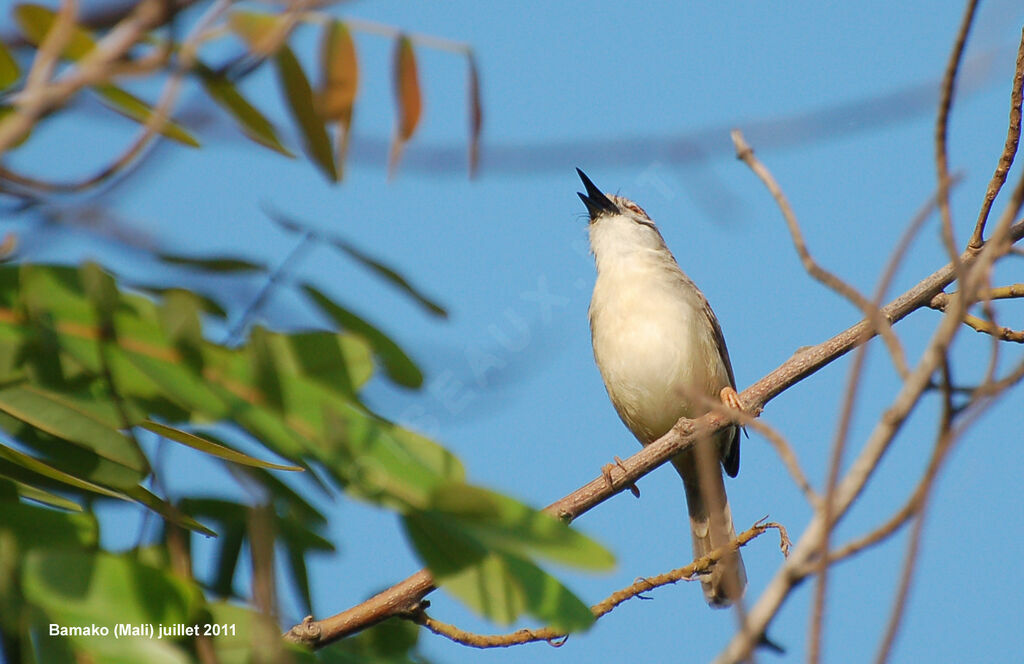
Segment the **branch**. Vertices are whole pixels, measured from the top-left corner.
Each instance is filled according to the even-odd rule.
[[[935,131],[935,161],[937,172],[939,193],[938,202],[942,229],[941,236],[952,261],[957,265],[958,253],[953,232],[953,225],[949,197],[949,179],[947,143],[948,124],[957,77],[968,34],[972,25],[977,6],[979,0],[969,0],[944,73]],[[961,267],[957,266],[958,280],[962,280],[963,274]]]
[[[994,200],[1005,182],[1017,150],[1021,131],[1022,91],[1024,87],[1024,29],[1022,34],[1017,56],[1015,73],[1011,93],[1011,105],[1007,136],[1003,151],[997,163],[996,169],[989,183],[969,246],[973,248],[980,248],[983,242],[983,233]]]
[[[722,557],[740,548],[770,529],[776,529],[779,533],[781,549],[784,555],[788,553],[790,542],[786,529],[780,524],[761,520],[739,535],[726,546],[719,548],[683,567],[651,577],[642,577],[629,586],[612,594],[590,608],[596,620],[608,614],[624,602],[657,588],[682,581],[692,581],[709,572]],[[537,629],[522,629],[512,633],[499,635],[485,635],[469,632],[431,618],[423,610],[411,614],[409,618],[436,634],[461,644],[479,648],[507,647],[535,642],[544,641],[556,646],[561,646],[568,633],[548,627]]]
[[[700,439],[732,424],[727,418],[713,412],[694,420],[682,419],[664,436],[619,464],[612,465],[609,470],[610,484],[602,475],[547,507],[547,511],[568,521],[577,517],[623,490]],[[310,618],[291,628],[285,637],[293,641],[319,647],[372,626],[392,616],[410,612],[427,594],[436,589],[432,576],[424,569],[369,599],[336,615],[317,621]],[[803,349],[742,393],[740,397],[750,413],[760,413],[766,403],[791,386],[844,355],[873,335],[873,325],[864,320],[818,345]],[[947,264],[881,309],[880,314],[893,324],[925,305],[954,279],[953,264]],[[1014,242],[1024,237],[1024,220],[1006,230],[1007,238]],[[978,253],[971,252],[963,254],[962,261],[969,263],[978,259]]]
[[[963,315],[962,322],[978,332],[988,334],[999,340],[1020,343],[1024,343],[1024,330],[1018,331],[982,319],[972,315]],[[946,312],[952,302],[956,301],[956,294],[939,293],[929,302],[928,307],[938,311]]]
[[[880,314],[876,305],[870,302],[859,292],[836,275],[820,266],[812,257],[807,248],[797,219],[785,195],[770,172],[755,156],[753,150],[746,142],[739,130],[732,130],[731,135],[738,158],[745,162],[765,185],[775,200],[785,220],[793,241],[794,246],[806,271],[815,279],[851,302],[861,310],[884,340],[898,372],[904,378],[908,371],[905,357],[899,341],[893,332],[890,323]]]
[[[904,383],[901,389],[868,438],[861,453],[837,488],[834,507],[835,523],[839,521],[860,494],[900,428],[924,392],[931,384],[930,377],[942,362],[948,347],[960,326],[960,318],[949,312],[941,320],[918,365]],[[755,606],[750,610],[742,627],[716,661],[723,662],[738,662],[747,658],[799,578],[795,572],[821,555],[818,546],[826,523],[819,512],[812,520],[798,542],[792,554],[765,589]],[[967,298],[975,296],[995,260],[1008,252],[1011,245],[1024,235],[1024,222],[1011,223],[1024,201],[1024,176],[1018,182],[1010,202],[1004,211],[991,238],[980,251],[969,249],[958,257],[957,266],[967,273],[963,285]],[[897,303],[903,303],[921,296],[936,282],[949,284],[958,270],[951,262],[883,309],[883,314],[891,311]],[[846,333],[868,324],[863,322]]]

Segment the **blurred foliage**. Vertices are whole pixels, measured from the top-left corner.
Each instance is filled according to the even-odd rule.
[[[232,256],[203,256],[150,251],[148,261],[197,278],[243,275],[265,282],[264,291],[247,307],[231,294],[201,292],[166,283],[134,283],[93,261],[73,266],[22,262],[12,235],[0,249],[0,644],[5,662],[417,661],[418,626],[395,618],[314,654],[283,643],[273,588],[288,585],[308,612],[314,613],[309,556],[336,551],[326,535],[328,520],[312,499],[345,495],[399,513],[409,541],[443,586],[484,616],[505,624],[526,614],[567,629],[583,630],[593,621],[586,605],[538,565],[542,560],[600,570],[613,564],[607,550],[548,515],[482,487],[467,485],[462,462],[441,445],[366,408],[360,394],[374,375],[404,389],[420,390],[425,378],[413,355],[372,322],[313,284],[299,283],[294,292],[322,313],[332,328],[282,331],[249,320],[281,275],[257,263]],[[184,146],[201,146],[192,131],[125,88],[127,76],[189,77],[259,146],[292,158],[279,130],[243,94],[246,76],[270,62],[309,160],[330,180],[340,179],[358,95],[357,24],[318,12],[258,13],[214,4],[185,2],[209,13],[188,19],[199,31],[180,30],[186,16],[165,16],[83,87],[111,109]],[[63,18],[42,5],[20,4],[12,12],[23,41],[0,46],[0,194],[34,204],[57,191],[98,186],[146,155],[136,142],[97,175],[74,187],[8,171],[2,157],[52,116],[75,114],[74,90],[33,119],[28,131],[3,141],[5,124],[17,120],[39,81],[30,74],[48,55],[65,62],[64,74],[94,62],[145,2],[125,5],[121,18],[64,25],[64,39],[53,37]],[[414,50],[423,40],[393,29],[396,126],[390,169],[421,122],[422,95]],[[387,283],[431,316],[446,317],[446,311],[392,267],[356,247],[274,212],[271,216],[281,227],[332,249]],[[227,499],[222,491],[165,491],[169,480],[191,473],[190,466],[163,462],[162,449],[182,446],[206,455],[248,500]],[[143,528],[130,550],[112,550],[102,544],[104,529],[124,528],[103,506],[126,503],[143,515]],[[297,25],[312,24],[321,30],[316,87],[289,40]],[[481,124],[478,77],[470,48],[434,39],[434,46],[464,55],[469,65],[471,165]],[[217,63],[201,58],[198,46],[238,38],[244,50]],[[143,627],[210,626],[208,634],[147,635]],[[194,534],[214,539],[211,555],[192,561]],[[142,632],[114,639],[119,624]],[[368,538],[358,535],[349,545],[366,547]],[[239,568],[247,568],[249,583],[239,584]],[[318,607],[322,615],[348,607]]]
[[[388,172],[394,174],[404,145],[412,139],[422,116],[423,95],[416,63],[416,46],[445,50],[465,59],[468,69],[469,173],[475,173],[482,120],[478,73],[470,46],[429,37],[413,37],[385,26],[340,19],[323,12],[282,9],[277,14],[234,7],[226,13],[220,8],[209,8],[211,25],[186,41],[175,41],[179,26],[188,21],[173,13],[155,27],[168,27],[167,36],[154,29],[120,52],[104,53],[113,46],[88,27],[74,23],[52,54],[42,47],[59,18],[55,10],[39,4],[25,3],[14,6],[12,23],[19,29],[25,61],[38,52],[69,62],[82,63],[109,56],[119,65],[84,86],[106,107],[184,146],[200,148],[199,138],[169,116],[172,108],[151,104],[116,81],[146,76],[165,79],[164,96],[173,100],[181,77],[193,78],[209,98],[231,118],[245,137],[285,157],[294,157],[293,151],[282,141],[279,130],[243,93],[245,78],[271,61],[285,102],[308,160],[331,182],[341,180],[358,94],[360,73],[357,49],[351,32],[362,29],[395,40],[395,51],[391,74],[395,90],[395,129]],[[4,137],[4,124],[13,127],[26,95],[48,99],[49,110],[67,114],[78,90],[55,84],[44,90],[46,80],[32,79],[32,61],[21,67],[17,52],[0,42],[0,155],[23,144],[30,135]],[[54,190],[83,190],[101,185],[145,156],[140,148],[150,139],[144,134],[129,142],[122,154],[91,177],[71,184],[18,173],[0,166],[0,192],[33,200]],[[320,81],[314,86],[300,57],[288,43],[297,28],[307,25],[321,31],[318,57],[310,58]],[[197,54],[200,46],[232,42],[232,34],[245,49],[213,64]],[[144,6],[159,1],[146,0],[133,12],[128,5],[124,22],[142,17]],[[44,122],[50,113],[30,118],[33,125]],[[204,2],[182,2],[185,7]]]

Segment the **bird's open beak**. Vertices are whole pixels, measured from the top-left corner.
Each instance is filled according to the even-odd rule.
[[[578,192],[578,195],[585,205],[592,221],[603,214],[610,214],[617,213],[618,209],[614,203],[603,193],[599,190],[583,171],[577,168],[577,171],[586,189],[586,195]]]

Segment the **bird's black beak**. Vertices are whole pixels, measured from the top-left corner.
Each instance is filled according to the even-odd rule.
[[[577,171],[586,189],[586,195],[578,192],[578,195],[585,205],[592,221],[603,214],[617,213],[618,209],[614,203],[604,194],[599,190],[583,171],[577,168]]]

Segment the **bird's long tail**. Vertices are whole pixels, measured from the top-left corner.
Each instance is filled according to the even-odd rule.
[[[721,469],[714,441],[709,440],[698,444],[674,459],[673,463],[683,480],[685,488],[691,528],[694,560],[704,556],[716,549],[726,545],[736,537]],[[715,564],[710,573],[701,578],[706,601],[713,607],[728,607],[743,595],[747,579],[741,554],[737,551],[723,557]]]

